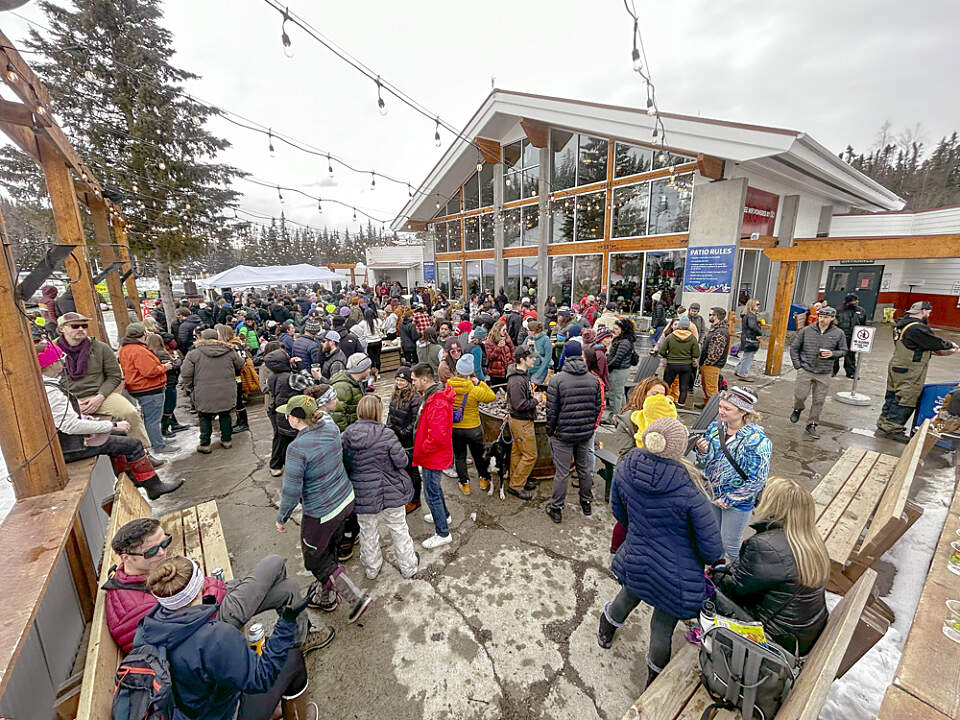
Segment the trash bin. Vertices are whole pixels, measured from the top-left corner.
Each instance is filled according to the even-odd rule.
[[[805,319],[808,309],[805,305],[799,304],[791,304],[790,309],[790,317],[787,329],[790,331],[795,331],[803,328],[798,328],[796,320],[798,314],[803,314]]]

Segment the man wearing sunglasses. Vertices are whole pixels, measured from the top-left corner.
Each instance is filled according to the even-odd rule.
[[[112,417],[130,424],[129,435],[141,441],[145,450],[149,450],[151,445],[138,409],[118,391],[123,382],[122,371],[113,350],[108,344],[88,335],[89,318],[75,312],[68,312],[58,318],[58,329],[60,336],[56,343],[65,354],[64,361],[65,365],[64,382],[66,389],[79,399],[79,410],[81,414]],[[151,457],[152,466],[158,467],[165,462]]]
[[[171,556],[167,553],[173,540],[156,518],[141,518],[130,521],[120,528],[110,542],[121,561],[103,588],[107,592],[105,609],[108,628],[113,638],[125,653],[130,652],[139,623],[156,605],[157,600],[146,588],[147,575],[158,565]],[[231,624],[240,629],[256,614],[269,610],[278,610],[301,601],[302,594],[297,583],[286,576],[285,559],[278,555],[267,555],[246,577],[225,583],[214,577],[205,577],[202,595],[215,597],[217,618]],[[304,654],[327,646],[335,636],[332,626],[312,632],[308,615],[303,612],[298,618],[296,643]]]

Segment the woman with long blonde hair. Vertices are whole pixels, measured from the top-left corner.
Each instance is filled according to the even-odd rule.
[[[767,636],[786,649],[804,655],[810,651],[826,624],[828,618],[824,590],[830,574],[830,561],[826,547],[816,527],[816,511],[813,495],[795,480],[779,477],[768,479],[761,501],[754,511],[756,533],[743,543],[738,558],[722,571],[713,573],[717,587],[717,605],[719,613],[762,622]]]
[[[756,298],[751,298],[747,302],[741,315],[742,325],[740,343],[740,360],[735,371],[737,378],[746,382],[753,382],[753,378],[749,376],[750,368],[754,357],[760,346],[759,341],[762,335],[762,330],[758,316],[760,301]]]

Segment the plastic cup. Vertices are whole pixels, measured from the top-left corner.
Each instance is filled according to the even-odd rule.
[[[948,561],[948,569],[954,573],[960,575],[960,541],[951,541],[951,547],[953,552]]]

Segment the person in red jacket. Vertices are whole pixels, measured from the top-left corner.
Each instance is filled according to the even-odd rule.
[[[513,362],[514,345],[507,331],[503,321],[497,321],[490,330],[484,342],[488,360],[488,386],[496,387],[506,384],[507,369]]]
[[[147,576],[155,567],[171,556],[166,552],[172,540],[156,518],[139,518],[126,523],[111,540],[111,546],[122,560],[103,587],[106,592],[105,614],[109,632],[125,654],[130,651],[140,621],[156,606],[157,600],[146,588]],[[213,577],[205,577],[202,596],[214,596],[218,604],[217,618],[240,628],[253,616],[268,609],[279,609],[300,601],[301,593],[296,581],[286,578],[285,559],[278,555],[269,555],[259,562],[250,574],[239,580],[223,581]],[[304,654],[324,647],[332,641],[335,631],[331,626],[319,631],[311,631],[307,613],[299,615],[296,642]]]
[[[164,437],[161,431],[161,424],[165,396],[167,371],[173,368],[171,363],[163,363],[146,345],[146,328],[141,322],[135,322],[128,325],[124,337],[120,340],[117,358],[123,374],[126,391],[139,403],[143,416],[143,421],[154,453],[172,452],[177,449],[176,444]]]
[[[431,549],[453,542],[448,527],[449,517],[441,485],[442,470],[450,466],[453,460],[452,434],[453,416],[453,403],[456,397],[455,391],[448,385],[444,386],[437,382],[432,366],[426,363],[420,363],[412,368],[413,386],[424,397],[417,419],[412,462],[421,469],[422,486],[430,512],[424,516],[425,521],[434,523],[435,535],[422,542],[425,549]]]

